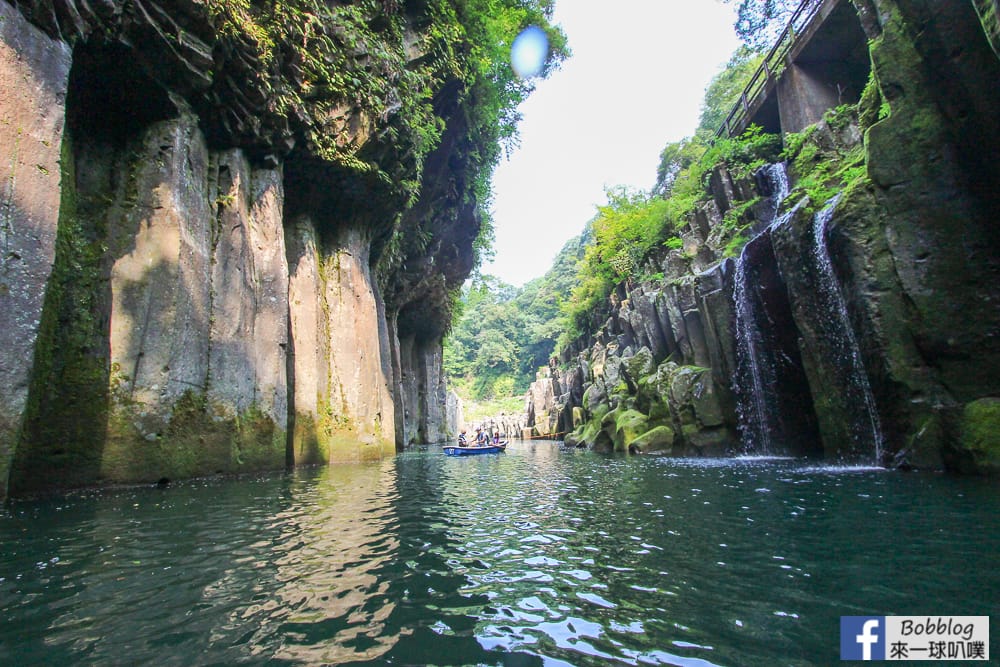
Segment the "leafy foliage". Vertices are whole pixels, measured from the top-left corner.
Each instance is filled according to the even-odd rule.
[[[469,201],[475,205],[481,222],[480,231],[473,248],[476,267],[490,255],[494,238],[490,208],[492,200],[491,181],[493,170],[503,154],[517,145],[517,124],[521,117],[518,107],[534,89],[534,81],[518,78],[510,64],[510,47],[519,32],[531,24],[544,29],[549,41],[549,56],[539,76],[544,78],[570,53],[565,35],[550,23],[555,0],[439,0],[438,5],[444,11],[452,7],[464,32],[462,46],[467,52],[468,72],[465,76],[466,93],[463,99],[469,133],[471,175]]]
[[[834,146],[828,146],[826,142],[816,140],[818,126],[812,126],[799,133],[787,135],[782,159],[790,161],[791,171],[796,176],[796,191],[809,197],[809,209],[818,209],[839,191],[856,181],[867,177],[864,145],[859,145],[849,150]],[[843,105],[825,112],[824,121],[835,133],[847,125],[858,122],[858,105]]]
[[[464,397],[478,400],[499,399],[524,393],[539,367],[546,365],[553,353],[559,329],[558,317],[560,304],[576,279],[576,267],[582,254],[583,241],[579,237],[569,241],[556,258],[552,268],[543,277],[530,282],[519,290],[490,276],[479,276],[462,290],[459,313],[445,342],[445,370],[450,382]]]
[[[684,244],[677,231],[699,202],[708,197],[707,176],[716,165],[724,163],[734,176],[746,175],[766,163],[777,160],[781,150],[781,137],[763,133],[759,127],[753,126],[740,137],[719,139],[711,147],[697,137],[669,145],[661,155],[659,188],[651,194],[619,187],[607,190],[608,203],[598,208],[598,214],[590,223],[590,239],[579,269],[578,282],[562,309],[563,319],[560,347],[595,329],[607,315],[609,297],[618,284],[648,277],[655,271],[657,260],[666,250],[681,250]],[[728,221],[734,233],[742,227],[743,215],[753,202],[733,212],[733,218]]]
[[[472,251],[482,259],[492,242],[490,177],[504,149],[515,145],[519,106],[534,88],[534,81],[518,78],[509,63],[509,49],[516,35],[530,24],[545,30],[551,48],[540,76],[545,76],[569,54],[564,33],[550,24],[554,0],[427,0],[405,4],[394,0],[354,0],[348,3],[319,0],[204,0],[207,17],[220,38],[220,52],[240,54],[223,64],[240,69],[216,78],[245,80],[250,99],[266,99],[266,109],[246,120],[260,134],[276,136],[286,146],[291,131],[297,148],[327,164],[355,190],[364,189],[365,206],[348,205],[340,216],[362,211],[388,229],[379,231],[380,272],[385,276],[403,264],[406,255],[424,253],[412,235],[401,237],[399,218],[422,197],[427,159],[441,146],[446,131],[452,132],[447,159],[461,173],[452,187],[451,208],[474,212],[479,234]]]
[[[736,33],[745,44],[756,49],[765,48],[773,42],[787,23],[791,15],[801,2],[801,0],[723,0],[728,3],[737,2],[737,18],[734,28]]]
[[[810,196],[823,197],[828,190],[863,176],[862,151],[841,156],[822,153],[808,131],[787,137],[788,151],[782,152],[782,138],[752,126],[740,137],[714,139],[717,114],[727,112],[732,95],[738,95],[760,58],[748,49],[741,49],[730,61],[727,71],[716,77],[709,89],[703,109],[703,123],[694,136],[667,145],[662,152],[655,187],[649,192],[622,187],[606,189],[607,202],[599,208],[580,238],[563,250],[551,272],[513,296],[501,285],[475,287],[464,296],[465,312],[448,343],[445,366],[450,376],[463,378],[475,397],[496,395],[503,372],[515,377],[514,391],[522,391],[551,354],[596,330],[607,318],[614,292],[634,281],[663,280],[662,262],[666,253],[684,253],[685,242],[681,231],[697,205],[710,197],[709,177],[720,164],[736,179],[746,178],[765,164],[789,158],[802,176],[801,188]],[[736,255],[745,243],[759,197],[731,206],[722,219],[721,254]],[[837,133],[853,122],[853,108],[844,107],[828,114],[827,122]],[[495,323],[485,329],[483,322]]]
[[[762,51],[743,46],[734,53],[726,65],[712,80],[707,88],[702,106],[698,134],[712,136],[722,125],[730,111],[739,99],[742,92],[762,62],[764,55]]]
[[[670,202],[658,195],[623,187],[606,189],[607,204],[599,207],[596,217],[589,223],[589,240],[581,263],[578,269],[578,283],[562,309],[564,331],[560,340],[564,344],[593,327],[595,318],[600,319],[612,290],[619,282],[640,277],[648,258],[658,245],[674,234],[674,219],[670,213]]]
[[[668,143],[661,152],[654,192],[664,197],[669,197],[675,194],[673,189],[674,183],[680,174],[700,161],[715,140],[715,133],[721,125],[760,64],[764,54],[743,45],[734,53],[726,65],[712,80],[708,85],[702,105],[699,125],[694,135],[675,142]]]
[[[668,143],[660,153],[660,162],[657,168],[657,178],[653,188],[653,192],[665,198],[670,197],[673,193],[673,186],[679,174],[700,160],[707,149],[709,144],[702,135],[697,134],[693,137],[688,137],[676,142]]]

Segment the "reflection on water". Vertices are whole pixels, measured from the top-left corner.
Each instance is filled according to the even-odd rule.
[[[282,639],[273,652],[276,658],[309,664],[333,663],[376,658],[392,647],[399,636],[387,631],[384,623],[396,606],[386,595],[388,583],[378,575],[379,568],[396,557],[399,544],[393,509],[396,497],[395,467],[391,463],[359,467],[337,467],[324,470],[321,483],[308,488],[307,498],[299,497],[296,506],[273,517],[280,531],[275,549],[281,556],[274,559],[274,578],[257,603],[240,610],[224,629],[237,628],[256,616],[271,618],[280,613],[281,623],[250,639],[247,644],[267,644],[269,635],[276,632]],[[236,568],[229,575],[238,584],[241,576]]]
[[[1000,536],[995,519],[1000,503],[990,482],[854,468],[819,467],[790,460],[676,460],[648,457],[614,458],[537,442],[512,445],[506,454],[447,458],[434,446],[378,463],[319,468],[254,479],[190,482],[166,490],[133,489],[14,504],[0,520],[0,664],[507,664],[830,665],[838,660],[838,616],[852,614],[991,614],[1000,590],[996,559]]]

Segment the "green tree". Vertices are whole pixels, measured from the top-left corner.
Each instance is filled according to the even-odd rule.
[[[445,371],[450,383],[465,397],[478,400],[524,394],[538,369],[547,364],[553,353],[561,331],[560,306],[577,281],[577,267],[583,255],[584,240],[578,237],[567,242],[546,274],[518,289],[488,275],[479,276],[463,288],[458,313],[454,320],[451,332],[445,341]]]
[[[511,303],[518,291],[513,287],[489,275],[480,275],[463,289],[459,316],[446,340],[444,361],[445,371],[452,383],[470,398],[483,399],[495,397],[497,383],[504,377],[517,378],[519,371],[519,356],[524,337],[522,319]]]
[[[675,216],[672,212],[670,201],[657,194],[624,187],[606,189],[607,203],[599,207],[597,214],[588,226],[589,239],[578,268],[578,281],[569,298],[562,306],[562,330],[559,341],[561,347],[592,329],[605,316],[609,296],[617,283],[643,277],[648,270],[649,260],[659,252],[659,246],[675,235]]]
[[[715,133],[720,127],[763,60],[764,53],[742,46],[734,53],[727,64],[711,81],[706,90],[705,97],[702,104],[698,134],[704,137],[714,137]]]
[[[736,33],[745,44],[756,50],[767,48],[778,36],[802,0],[723,0],[728,3],[737,2],[737,17],[734,27]]]
[[[668,143],[660,153],[660,162],[657,168],[657,178],[652,191],[663,198],[669,197],[672,193],[674,184],[679,174],[701,159],[707,148],[707,144],[700,135],[697,134],[693,137],[688,137],[676,142]]]

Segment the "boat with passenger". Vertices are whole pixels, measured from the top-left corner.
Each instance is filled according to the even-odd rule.
[[[444,447],[444,454],[451,456],[459,456],[485,454],[492,454],[504,452],[508,443],[506,440],[499,443],[486,445],[448,445]]]
[[[499,433],[495,434],[494,438],[491,439],[488,434],[483,431],[482,427],[477,426],[475,439],[470,443],[467,438],[465,429],[462,430],[459,436],[457,445],[448,445],[444,447],[444,454],[451,456],[458,456],[500,453],[505,451],[508,441],[499,441]]]

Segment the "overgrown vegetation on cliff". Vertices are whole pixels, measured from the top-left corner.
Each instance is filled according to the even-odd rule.
[[[761,163],[754,155],[762,150],[774,154],[774,138],[756,135],[747,141],[721,141],[714,147],[709,146],[720,119],[726,114],[761,59],[758,52],[741,47],[707,88],[699,127],[694,136],[667,145],[662,152],[655,186],[648,192],[622,187],[609,188],[606,202],[588,224],[582,236],[567,243],[546,275],[518,290],[484,276],[465,289],[445,347],[445,368],[452,385],[468,398],[481,399],[505,396],[505,392],[524,393],[539,367],[545,365],[558,348],[595,329],[605,315],[607,300],[615,286],[624,281],[655,277],[658,270],[648,262],[668,249],[681,247],[676,226],[706,192],[705,175],[716,162],[726,156]]]
[[[318,0],[291,0],[279,3],[250,0],[207,0],[206,5],[220,37],[248,52],[257,65],[258,83],[269,92],[268,111],[301,123],[311,153],[354,170],[378,172],[382,178],[391,179],[392,163],[376,163],[363,150],[369,134],[357,131],[357,124],[389,124],[377,138],[384,143],[402,144],[404,156],[418,167],[439,142],[444,123],[433,104],[446,84],[461,84],[463,108],[478,132],[487,132],[491,144],[507,142],[516,134],[517,106],[533,88],[532,82],[517,78],[508,64],[510,44],[519,31],[531,24],[545,28],[552,47],[542,76],[566,55],[565,36],[550,24],[552,0],[429,0],[418,11],[393,0],[360,0],[350,3],[329,3]],[[396,184],[413,192],[420,179],[408,178]]]
[[[723,70],[709,84],[702,107],[701,121],[694,135],[663,147],[654,187],[648,192],[631,191],[621,187],[607,190],[608,201],[589,224],[594,231],[580,268],[578,282],[562,309],[560,345],[565,345],[596,328],[605,319],[608,299],[616,285],[663,276],[658,262],[668,250],[684,251],[680,230],[698,202],[709,198],[708,175],[717,164],[726,164],[738,174],[746,174],[769,161],[776,160],[781,150],[781,137],[764,134],[754,127],[737,139],[713,138],[719,123],[739,96],[745,84],[760,62],[760,54],[743,47],[737,51]],[[740,212],[735,212],[728,222],[734,239],[742,232]]]
[[[503,151],[516,141],[518,106],[535,86],[532,80],[517,77],[510,64],[510,46],[518,33],[530,25],[542,27],[549,40],[549,53],[539,76],[545,77],[568,53],[565,35],[551,24],[553,0],[433,0],[407,4],[392,0],[358,0],[348,3],[299,0],[277,3],[260,0],[207,0],[206,6],[223,51],[234,53],[224,74],[250,83],[240,83],[265,101],[265,107],[243,119],[241,130],[274,137],[335,169],[339,178],[364,183],[363,207],[353,200],[335,215],[360,217],[365,224],[378,227],[374,249],[382,278],[428,250],[430,239],[441,236],[433,220],[441,208],[476,212],[465,224],[478,226],[479,235],[472,248],[475,265],[492,240],[489,212],[491,174]],[[409,220],[413,234],[399,227],[404,214],[422,199],[445,199],[439,192],[430,192],[423,177],[429,158],[443,146],[457,174],[441,187],[447,190],[446,202],[425,205],[427,220]],[[441,145],[449,130],[449,143]]]
[[[681,235],[696,207],[710,198],[710,178],[713,171],[723,167],[733,179],[746,179],[765,164],[787,159],[797,182],[788,202],[808,197],[807,210],[819,208],[831,197],[851,183],[865,178],[864,149],[860,144],[847,152],[818,134],[818,126],[784,137],[765,133],[754,125],[737,138],[719,138],[709,147],[697,136],[669,145],[662,154],[658,184],[652,193],[613,189],[608,191],[608,201],[590,224],[594,232],[579,267],[578,280],[569,299],[563,302],[560,347],[594,331],[606,319],[610,297],[617,286],[663,278],[660,263],[672,250],[685,257],[688,252]],[[753,220],[751,210],[760,200],[753,198],[725,212],[717,241],[723,255],[736,256],[748,239],[747,231]],[[823,124],[833,134],[849,131],[857,125],[858,105],[844,105],[827,113]]]
[[[738,138],[715,138],[716,131],[762,60],[762,51],[743,45],[706,89],[699,126],[693,135],[663,147],[654,185],[648,192],[618,186],[606,190],[607,199],[587,226],[575,271],[567,272],[563,253],[552,271],[559,275],[558,307],[545,322],[546,341],[556,341],[544,354],[523,354],[531,346],[524,332],[539,329],[532,313],[531,326],[524,328],[523,296],[509,287],[480,282],[463,296],[465,308],[446,347],[446,369],[453,382],[472,397],[502,396],[507,390],[521,391],[549,356],[598,330],[608,316],[616,290],[622,296],[637,283],[663,280],[663,260],[671,253],[690,260],[683,234],[696,208],[711,199],[711,175],[721,166],[734,179],[746,179],[766,163],[788,160],[799,181],[794,197],[808,196],[813,207],[820,206],[838,190],[864,174],[863,148],[844,154],[816,139],[815,128],[785,138],[763,132],[755,125]],[[720,255],[736,256],[747,241],[758,197],[727,211],[715,242]],[[742,1],[741,17],[759,28],[782,24],[789,7]],[[828,113],[827,124],[837,132],[856,122],[857,107],[845,106]],[[870,107],[882,100],[868,100],[861,105],[872,114]],[[540,281],[548,284],[552,272]]]

